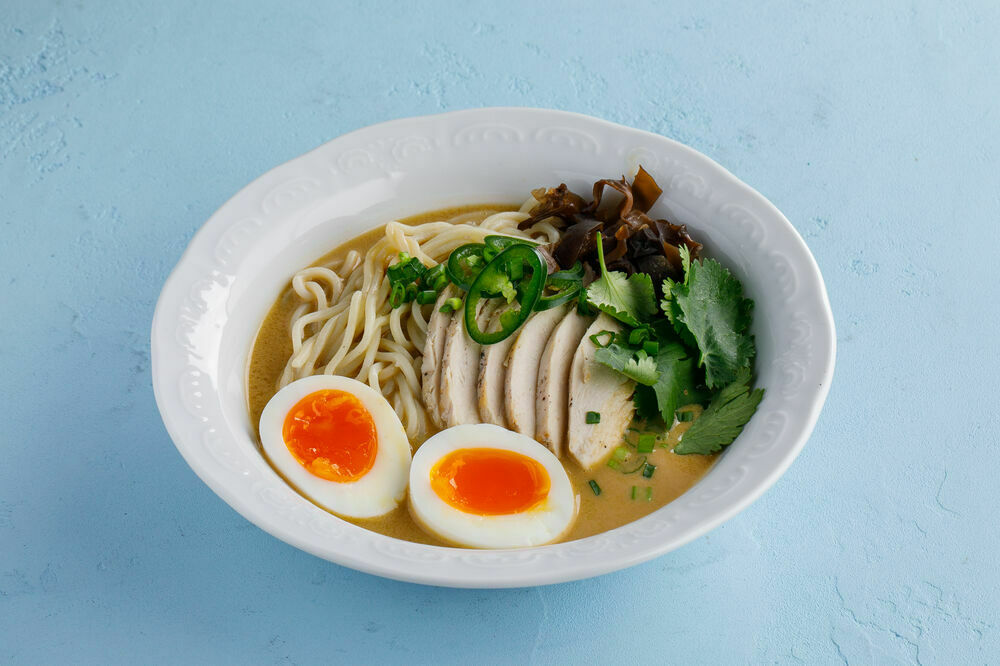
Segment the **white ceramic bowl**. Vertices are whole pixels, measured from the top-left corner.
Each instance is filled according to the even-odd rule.
[[[152,377],[157,403],[168,432],[191,468],[225,501],[259,527],[294,546],[344,566],[399,580],[459,587],[507,587],[545,584],[589,577],[634,565],[672,550],[711,530],[749,505],[785,471],[809,437],[828,392],[835,359],[834,323],[819,269],[802,239],[773,205],[713,161],[690,148],[660,136],[577,114],[539,109],[503,108],[472,110],[382,123],[342,136],[259,177],[219,209],[197,233],[162,290],[152,325]],[[758,349],[758,384],[768,390],[757,414],[708,474],[682,497],[641,520],[583,540],[523,550],[469,550],[428,546],[397,540],[354,526],[316,507],[287,486],[260,455],[246,409],[245,376],[251,343],[266,312],[292,274],[344,240],[390,219],[453,205],[482,202],[521,202],[531,188],[565,182],[574,190],[587,193],[595,179],[633,173],[640,162],[665,190],[652,214],[688,225],[697,239],[739,277],[756,303],[754,326]]]

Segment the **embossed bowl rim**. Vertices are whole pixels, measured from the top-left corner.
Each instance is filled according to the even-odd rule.
[[[783,474],[809,438],[828,392],[835,360],[834,324],[822,276],[802,238],[773,204],[706,156],[665,137],[575,113],[529,108],[487,108],[384,122],[343,135],[257,178],[221,207],[195,235],[162,289],[152,324],[151,356],[154,394],[167,431],[188,464],[209,487],[248,520],[291,545],[346,567],[398,580],[457,587],[515,587],[570,581],[617,570],[660,556],[708,532],[749,505]],[[633,523],[586,539],[523,550],[478,551],[412,544],[367,531],[325,512],[292,491],[259,455],[246,410],[245,376],[248,354],[259,323],[289,276],[343,240],[394,217],[462,203],[520,200],[534,186],[564,182],[584,192],[595,179],[633,170],[641,162],[665,189],[654,213],[689,225],[707,249],[735,272],[756,302],[754,330],[759,345],[758,382],[768,394],[747,428],[700,482],[672,503]]]

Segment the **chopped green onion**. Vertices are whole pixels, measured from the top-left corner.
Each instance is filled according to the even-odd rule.
[[[582,287],[579,282],[571,286],[559,287],[555,294],[544,295],[539,298],[534,309],[537,311],[542,311],[557,307],[572,300],[580,294]],[[546,287],[552,286],[547,283]]]
[[[648,502],[652,500],[653,493],[653,489],[651,486],[646,488],[646,501]]]
[[[585,420],[586,424],[600,424],[601,416],[599,412],[589,411],[586,413]]]
[[[627,447],[623,446],[619,446],[614,450],[613,455],[614,458],[620,461],[624,461],[629,455],[629,451]]]
[[[688,422],[693,421],[694,417],[694,412],[690,410],[678,410],[676,413],[676,417],[679,422]]]
[[[648,479],[652,477],[655,471],[656,467],[655,465],[651,465],[647,461],[642,468],[642,476]]]
[[[633,485],[631,488],[630,496],[632,500],[636,499],[637,486]]]
[[[609,330],[603,330],[598,333],[591,335],[589,338],[593,344],[599,348],[603,348],[609,346],[614,339],[614,332]],[[605,341],[600,340],[605,337]]]
[[[595,480],[590,480],[589,485],[593,492],[595,496],[599,496],[601,493],[601,488]]]
[[[404,301],[409,302],[413,301],[416,297],[418,290],[416,283],[412,283],[407,285],[405,291],[405,296]]]
[[[637,445],[637,451],[640,453],[651,453],[655,445],[655,435],[650,433],[645,434],[640,434]]]
[[[438,295],[436,291],[432,290],[424,290],[418,292],[416,298],[417,303],[421,305],[433,304],[436,300]]]
[[[462,304],[462,300],[456,296],[451,298],[447,299],[440,309],[441,312],[445,313],[449,313],[457,310],[461,308]]]
[[[399,307],[404,303],[405,295],[405,288],[401,282],[397,282],[392,285],[390,297],[390,306],[394,309]]]
[[[618,470],[620,469],[620,461],[612,457],[607,461],[607,466],[613,469]]]
[[[646,328],[638,328],[630,331],[628,338],[628,344],[635,346],[638,345],[648,339],[649,335],[649,330]]]
[[[634,468],[629,470],[621,470],[623,474],[629,475],[638,472],[643,466],[647,462],[647,457],[643,456],[642,458]]]
[[[657,354],[659,350],[659,342],[654,340],[648,340],[644,342],[643,341],[642,350],[652,357]]]

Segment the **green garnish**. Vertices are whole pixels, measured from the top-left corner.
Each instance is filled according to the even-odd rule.
[[[585,420],[586,424],[599,424],[601,419],[601,414],[598,412],[588,411],[585,416]]]
[[[629,455],[628,447],[624,446],[619,446],[614,450],[613,455],[614,458],[620,461],[624,461]]]
[[[636,500],[637,486],[634,485],[632,486],[631,487],[630,497],[632,500]]]
[[[585,300],[591,305],[630,326],[634,327],[653,316],[657,311],[652,281],[647,273],[636,273],[631,276],[619,271],[607,271],[603,250],[602,236],[598,232],[597,237],[598,260],[601,270],[601,277],[589,285],[585,291]]]
[[[457,297],[452,297],[447,299],[440,309],[441,312],[445,313],[449,313],[457,310],[462,307],[462,299]]]
[[[743,296],[743,285],[725,268],[713,259],[691,261],[688,247],[681,245],[680,252],[685,272],[684,282],[678,282],[668,279],[663,282],[664,297],[660,304],[680,337],[700,351],[698,365],[705,367],[707,385],[711,388],[718,388],[732,382],[741,368],[750,368],[755,354],[754,337],[748,333],[754,302]]]
[[[649,355],[654,356],[658,353],[660,345],[658,341],[654,340],[648,340],[642,343],[642,351],[646,352]]]
[[[467,292],[471,286],[472,282],[479,273],[478,266],[483,265],[483,253],[486,246],[476,243],[470,243],[458,247],[450,254],[446,264],[446,272],[451,281]]]
[[[436,301],[438,294],[434,289],[429,290],[419,291],[416,296],[416,300],[418,304],[423,305],[431,304]]]
[[[606,463],[608,467],[616,470],[620,470],[620,461],[612,457]]]
[[[647,461],[642,468],[642,476],[648,479],[652,477],[655,471],[656,467],[655,465],[649,464]]]
[[[694,420],[694,412],[691,410],[687,410],[683,409],[681,410],[677,410],[675,415],[678,422],[689,422]]]
[[[736,379],[720,391],[701,415],[681,437],[680,442],[673,448],[676,454],[699,454],[706,455],[717,452],[734,441],[756,410],[764,395],[764,389],[750,390],[751,374],[749,368],[743,368],[737,372]]]
[[[640,453],[650,453],[653,451],[655,444],[655,434],[649,433],[639,435],[637,446],[637,451]]]
[[[635,465],[635,467],[629,470],[621,470],[623,474],[628,475],[633,474],[640,470],[647,461],[647,457],[643,456],[641,460]]]
[[[650,332],[649,328],[641,327],[632,330],[628,336],[628,344],[634,346],[638,346],[645,341],[649,339]]]
[[[615,333],[609,330],[603,330],[588,337],[594,345],[599,348],[604,348],[609,346],[614,339]],[[603,342],[601,338],[604,338]]]
[[[653,488],[651,487],[647,487],[646,490],[646,501],[648,502],[652,500],[653,494]]]
[[[641,384],[650,386],[656,383],[658,376],[656,360],[641,350],[637,352],[616,343],[612,343],[596,350],[594,356],[595,360],[609,367]]]
[[[465,305],[464,317],[467,332],[472,340],[483,345],[493,344],[508,338],[530,316],[543,288],[547,273],[543,259],[532,246],[516,242],[502,251],[478,273],[470,286]],[[521,292],[517,306],[506,309],[499,317],[500,330],[487,332],[481,330],[477,321],[478,302],[485,297],[493,294],[497,284],[509,303]],[[521,262],[522,272],[526,266],[531,276],[523,277],[515,287],[509,275],[511,262]]]
[[[399,307],[404,303],[405,295],[405,288],[403,284],[398,282],[392,284],[390,295],[390,306],[394,309]]]
[[[668,343],[661,346],[655,358],[658,371],[657,382],[652,386],[658,412],[663,420],[668,426],[672,424],[673,416],[678,406],[690,403],[695,391],[694,362],[685,348],[677,343]]]
[[[602,492],[600,487],[595,480],[590,480],[588,483],[595,496],[599,496]]]

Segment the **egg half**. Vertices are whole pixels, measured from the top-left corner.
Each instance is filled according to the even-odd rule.
[[[414,455],[409,476],[409,507],[414,519],[427,531],[450,543],[469,547],[488,548],[510,548],[542,545],[558,538],[570,528],[577,514],[577,501],[569,479],[560,462],[547,448],[530,438],[495,425],[480,424],[457,426],[441,431],[423,443]]]
[[[261,415],[259,431],[264,452],[277,470],[301,493],[317,504],[334,513],[351,518],[369,518],[382,515],[394,509],[405,496],[411,459],[410,444],[398,416],[383,396],[362,382],[341,376],[317,375],[295,381],[278,391],[267,404]]]

